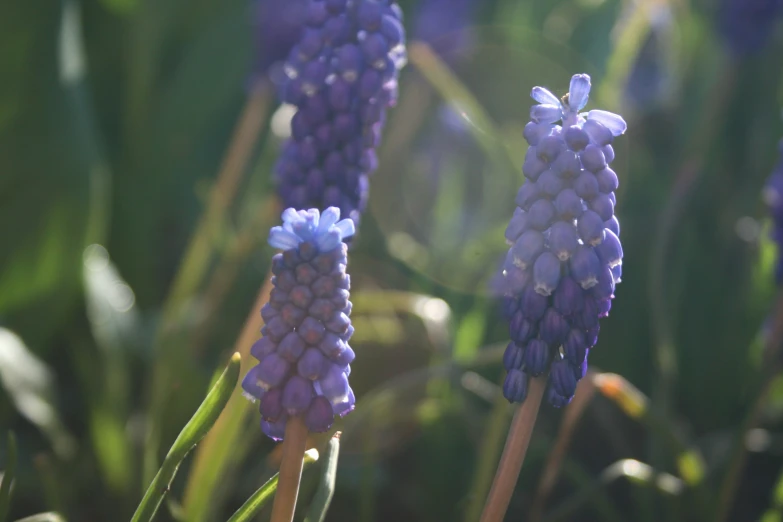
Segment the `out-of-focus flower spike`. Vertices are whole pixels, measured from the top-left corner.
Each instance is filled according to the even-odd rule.
[[[282,69],[280,65],[298,41],[306,22],[306,5],[309,0],[256,0],[254,7],[254,33],[256,44],[256,53],[254,67],[254,76],[258,79],[264,78],[271,74],[273,81],[282,81]]]
[[[310,0],[305,3],[307,25],[296,45],[289,54],[284,68],[285,78],[279,90],[283,101],[296,106],[297,110],[291,121],[291,138],[286,144],[275,168],[278,193],[284,205],[296,209],[338,207],[343,217],[358,221],[367,201],[369,184],[368,177],[377,167],[376,150],[379,144],[386,110],[396,103],[398,74],[405,61],[404,34],[400,18],[401,12],[396,4],[387,1],[357,0],[350,2],[335,0],[320,1]]]

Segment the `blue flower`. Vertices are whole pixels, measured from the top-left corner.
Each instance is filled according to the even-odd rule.
[[[284,205],[296,209],[338,207],[343,215],[357,222],[366,204],[369,185],[368,177],[377,167],[376,150],[380,142],[387,109],[396,103],[398,74],[406,60],[404,31],[399,6],[389,1],[360,0],[351,2],[333,0],[325,1],[309,0],[306,6],[306,24],[297,43],[290,52],[284,68],[286,77],[280,92],[282,100],[298,108],[291,122],[292,138],[287,142],[275,168],[278,191]]]
[[[282,440],[287,419],[292,416],[302,416],[310,431],[319,432],[328,430],[332,426],[335,415],[345,415],[354,408],[355,399],[348,382],[350,367],[355,355],[348,343],[353,331],[350,319],[351,304],[349,300],[350,278],[346,273],[347,247],[344,240],[354,234],[355,226],[351,219],[340,220],[340,210],[331,206],[321,213],[318,209],[300,210],[288,209],[282,214],[283,225],[271,228],[268,243],[284,251],[274,256],[272,263],[273,287],[269,302],[260,310],[266,325],[262,329],[262,338],[253,345],[250,352],[260,362],[248,372],[242,383],[245,394],[253,400],[258,400],[263,432],[275,440]]]
[[[294,45],[299,39],[305,19],[307,0],[256,0],[255,4],[254,29],[254,34],[256,42],[256,52],[254,64],[254,74],[258,79],[274,73],[274,66],[284,61]]]
[[[517,206],[504,236],[511,247],[503,271],[506,293],[504,309],[509,321],[510,342],[503,361],[509,373],[503,393],[510,402],[521,402],[526,395],[524,388],[529,380],[521,378],[520,373],[533,377],[549,373],[548,401],[557,408],[571,401],[578,381],[585,375],[588,351],[597,343],[599,318],[608,315],[616,286],[620,281],[623,253],[619,237],[619,222],[614,214],[615,192],[619,183],[616,173],[608,166],[614,158],[613,139],[626,131],[626,123],[620,115],[600,110],[581,112],[588,102],[591,85],[589,75],[579,74],[572,77],[568,94],[560,99],[545,88],[535,87],[530,95],[539,103],[530,109],[531,121],[525,127],[524,136],[530,145],[523,166],[526,182],[520,189],[516,199]]]

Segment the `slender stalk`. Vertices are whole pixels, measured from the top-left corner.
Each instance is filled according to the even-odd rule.
[[[277,489],[279,474],[275,474],[248,499],[232,516],[227,522],[248,522],[254,519],[258,515],[268,502],[274,495]],[[310,464],[318,460],[319,456],[317,450],[311,449],[306,452],[303,464],[305,468]]]
[[[526,400],[518,409],[514,416],[496,474],[480,520],[482,522],[502,522],[506,512],[519,476],[532,435],[533,430],[546,385],[546,375],[531,379]]]
[[[272,511],[271,522],[292,522],[298,495],[303,463],[303,458],[306,448],[308,431],[301,416],[295,416],[288,419],[283,444],[282,460],[280,466],[278,486],[273,505]]]
[[[466,522],[474,522],[479,519],[483,506],[481,502],[485,499],[492,484],[494,468],[502,449],[504,433],[507,429],[509,418],[513,410],[506,399],[498,392],[484,432],[473,475],[473,482],[470,489],[469,502],[464,520]]]
[[[548,497],[556,483],[573,436],[576,426],[597,390],[590,374],[579,382],[573,401],[565,410],[562,422],[553,448],[550,453],[534,499],[530,517],[531,522],[537,522],[542,519],[544,506]]]
[[[783,291],[780,291],[775,304],[771,329],[767,338],[763,359],[763,375],[753,404],[743,422],[732,455],[730,463],[721,486],[715,520],[717,522],[723,522],[728,519],[747,458],[747,446],[745,442],[745,437],[748,432],[758,425],[771,391],[771,388],[780,369],[779,359],[783,345]]]
[[[305,522],[323,522],[334,494],[340,445],[340,440],[341,432],[337,431],[328,442],[326,456],[320,482],[307,514],[305,518]]]

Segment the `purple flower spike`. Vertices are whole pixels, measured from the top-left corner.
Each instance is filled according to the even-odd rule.
[[[531,121],[526,126],[523,134],[529,146],[522,166],[526,181],[516,196],[517,208],[505,234],[510,248],[503,270],[506,315],[512,341],[505,352],[504,363],[508,373],[503,389],[507,400],[519,402],[525,399],[528,378],[548,374],[547,400],[557,408],[570,403],[578,382],[587,372],[587,353],[597,342],[600,318],[608,314],[621,273],[623,256],[619,223],[615,214],[615,191],[619,185],[618,175],[609,165],[615,158],[612,142],[626,131],[627,125],[620,115],[600,110],[582,111],[589,99],[591,84],[589,76],[583,74],[572,77],[569,94],[561,99],[545,88],[535,87],[530,94],[537,103],[531,110]],[[780,181],[780,213],[783,219],[783,185]]]
[[[320,40],[313,43],[313,38],[302,30],[307,20],[307,0],[257,0],[255,6],[255,32],[257,49],[255,61],[255,77],[262,78],[271,73],[274,80],[279,80],[283,70],[275,70],[288,55],[296,43],[300,41],[299,53],[305,52],[315,45],[320,45]]]
[[[290,207],[283,214],[283,225],[271,229],[269,236],[269,244],[286,250],[273,258],[273,289],[269,302],[262,310],[262,316],[267,323],[262,330],[263,337],[253,345],[250,353],[260,361],[243,379],[242,388],[250,398],[258,399],[264,433],[277,441],[283,438],[288,417],[302,416],[310,431],[326,431],[332,426],[335,417],[352,411],[355,399],[347,378],[355,352],[345,343],[353,331],[349,317],[351,307],[349,290],[350,280],[345,272],[347,260],[345,239],[354,233],[354,224],[350,219],[340,220],[340,209],[330,207],[322,213],[315,209],[297,211]]]
[[[379,144],[386,111],[396,103],[398,75],[406,60],[400,8],[394,2],[369,0],[339,1],[309,1],[305,3],[307,24],[290,53],[284,67],[285,77],[279,90],[282,101],[296,106],[297,111],[291,122],[291,136],[275,167],[279,195],[284,205],[297,209],[337,207],[343,215],[357,223],[366,205],[368,194],[368,178],[377,167],[376,149]],[[341,241],[333,235],[322,235],[319,249],[328,250]],[[278,248],[293,248],[288,237],[289,242]]]

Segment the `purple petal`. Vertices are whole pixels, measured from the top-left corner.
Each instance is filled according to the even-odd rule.
[[[587,116],[588,120],[594,120],[603,125],[610,130],[613,135],[616,136],[624,134],[627,129],[627,125],[624,119],[619,115],[607,111],[597,110],[593,110],[588,112]]]
[[[531,93],[531,97],[540,104],[560,106],[560,100],[552,93],[548,90],[542,87],[537,86],[532,89]]]
[[[583,74],[578,74],[573,76],[570,83],[568,103],[572,110],[577,111],[581,110],[588,102],[591,84],[589,75]]]
[[[562,111],[559,105],[541,104],[532,106],[530,110],[530,116],[532,120],[541,123],[551,124],[561,119],[562,117]]]
[[[276,226],[271,229],[269,235],[268,242],[270,246],[284,250],[288,250],[296,247],[303,241],[296,234],[283,228],[283,227]]]

